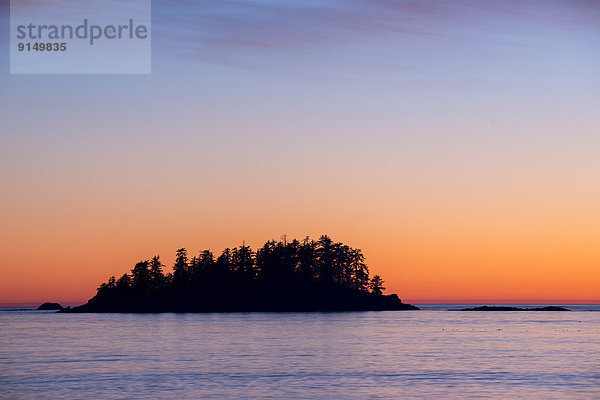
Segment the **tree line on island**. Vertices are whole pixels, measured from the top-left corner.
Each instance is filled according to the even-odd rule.
[[[325,234],[316,241],[307,237],[301,241],[295,240],[288,241],[284,235],[280,241],[270,240],[255,252],[244,243],[238,247],[223,250],[217,257],[208,249],[191,258],[185,248],[178,249],[171,273],[164,273],[165,267],[158,256],[138,262],[129,273],[124,274],[119,278],[112,277],[97,289],[97,294],[84,305],[66,310],[73,312],[150,312],[174,311],[191,312],[216,311],[306,311],[385,310],[416,309],[416,307],[403,303],[396,295],[382,295],[384,281],[378,274],[371,277],[362,251],[339,242],[335,242]]]

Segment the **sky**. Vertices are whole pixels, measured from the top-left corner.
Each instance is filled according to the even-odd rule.
[[[323,0],[152,1],[152,73],[148,75],[9,75],[8,1],[0,4],[0,303],[39,303],[47,300],[79,305],[93,296],[101,281],[129,271],[138,260],[158,255],[169,265],[177,248],[186,247],[193,254],[207,248],[216,252],[246,242],[256,247],[273,238],[327,235],[364,251],[371,271],[383,276],[387,290],[410,302],[599,302],[600,294],[600,3],[594,0],[466,1]]]

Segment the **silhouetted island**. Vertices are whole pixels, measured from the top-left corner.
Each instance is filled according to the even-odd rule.
[[[458,311],[571,311],[568,309],[563,307],[557,306],[549,306],[529,308],[524,308],[509,306],[478,306],[480,307],[469,308],[465,308]]]
[[[37,310],[62,310],[63,308],[59,303],[47,302],[45,302],[38,307]]]
[[[163,274],[163,265],[158,256],[148,260],[138,262],[130,272],[117,279],[113,276],[97,289],[97,294],[84,305],[63,310],[59,312],[245,312],[256,311],[276,312],[299,311],[352,311],[419,310],[415,306],[403,303],[396,294],[382,295],[384,281],[376,274],[371,279],[362,251],[333,241],[327,236],[321,236],[318,242],[310,239],[286,241],[285,235],[280,241],[270,241],[255,252],[247,245],[225,250],[216,259],[211,251],[205,250],[190,259],[185,248],[178,249],[172,273]]]

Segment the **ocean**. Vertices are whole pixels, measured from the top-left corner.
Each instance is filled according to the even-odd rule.
[[[59,314],[22,308],[0,308],[0,398],[7,399],[416,399],[600,399],[600,306],[566,305],[572,312],[475,312],[453,311],[461,305],[421,305],[422,311],[308,313],[112,314]]]

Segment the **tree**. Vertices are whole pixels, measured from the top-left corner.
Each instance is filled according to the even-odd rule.
[[[165,278],[163,274],[163,265],[160,260],[159,256],[154,256],[150,262],[150,278],[152,289],[157,289],[161,287],[165,284]]]
[[[248,279],[252,279],[255,277],[254,264],[254,254],[250,247],[245,245],[244,242],[240,248],[235,248],[232,250],[231,261],[233,265],[234,269],[239,275]]]
[[[371,293],[379,295],[381,295],[383,290],[385,290],[385,287],[383,287],[384,282],[380,276],[379,275],[375,275],[370,281],[369,287],[371,291]]]
[[[333,247],[334,251],[334,256],[331,273],[333,282],[340,286],[348,286],[351,281],[351,275],[349,254],[350,250],[349,246],[345,245],[341,243],[334,243]]]
[[[124,274],[117,280],[115,285],[117,289],[121,289],[121,290],[125,289],[129,289],[131,286],[131,279],[130,275],[126,274]]]
[[[218,274],[225,275],[232,270],[232,253],[231,249],[227,248],[222,251],[222,252],[219,256],[216,261]]]
[[[265,282],[270,283],[275,280],[277,273],[277,267],[279,264],[276,253],[276,242],[272,240],[266,242],[263,247],[257,250],[255,260],[257,269],[259,273],[259,278]]]
[[[328,285],[331,281],[331,271],[333,263],[334,255],[334,249],[333,241],[328,236],[324,235],[319,238],[317,250],[318,259],[319,281],[324,284]]]
[[[199,258],[198,265],[198,273],[202,275],[211,275],[214,271],[214,266],[215,262],[213,253],[209,250],[205,250],[200,253]]]
[[[141,291],[148,291],[150,284],[151,277],[150,279],[149,261],[139,261],[131,271],[132,281],[133,287]]]
[[[298,268],[299,276],[302,281],[312,281],[316,280],[316,276],[317,270],[316,266],[317,262],[316,255],[316,243],[312,240],[306,237],[298,249]]]
[[[105,296],[115,289],[116,285],[116,278],[113,276],[111,276],[108,281],[107,283],[102,283],[97,289],[98,296]]]
[[[365,258],[360,249],[351,249],[350,254],[350,260],[353,278],[353,287],[358,290],[363,291],[367,291],[369,283],[369,273],[368,268],[365,262]]]
[[[177,250],[175,263],[173,267],[173,276],[174,282],[178,285],[184,284],[188,277],[188,258],[187,251],[184,247]]]

